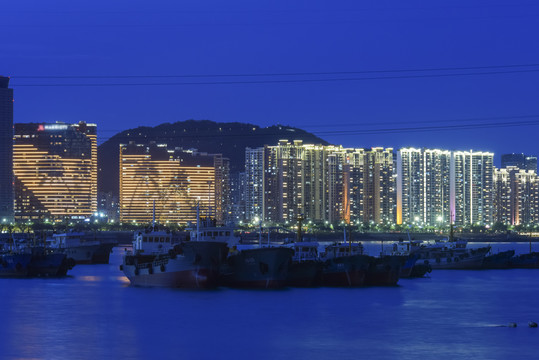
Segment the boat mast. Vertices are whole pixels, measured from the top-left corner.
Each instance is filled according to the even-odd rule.
[[[262,247],[262,220],[259,220],[259,247]]]
[[[197,225],[196,230],[197,228],[196,235],[196,241],[199,241],[199,236],[200,230],[199,232],[200,224],[199,203],[198,201],[197,204],[196,212],[197,220]]]
[[[155,231],[155,198],[153,201],[153,205],[152,222],[152,230]]]
[[[299,214],[297,217],[298,224],[297,233],[297,242],[302,242],[302,221],[304,220],[303,215],[304,214]]]

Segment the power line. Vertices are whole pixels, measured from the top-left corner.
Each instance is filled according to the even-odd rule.
[[[227,77],[263,77],[286,76],[302,76],[325,75],[346,75],[361,74],[384,73],[419,72],[442,71],[477,70],[488,69],[516,68],[529,67],[538,67],[539,63],[533,63],[531,64],[520,64],[502,65],[480,66],[458,67],[418,68],[420,69],[400,69],[378,70],[348,71],[312,72],[297,72],[275,73],[251,73],[229,74],[195,74],[191,75],[187,74],[171,75],[48,75],[42,76],[36,75],[32,76],[28,75],[20,76],[9,76],[13,79],[121,79],[160,78],[194,78]],[[538,71],[538,69],[528,69],[532,71]]]
[[[234,81],[217,81],[195,82],[144,83],[90,83],[44,84],[13,84],[12,87],[109,87],[132,86],[170,86],[193,85],[221,85],[244,84],[265,84],[304,83],[327,82],[352,81],[379,80],[401,79],[424,78],[449,77],[460,76],[492,75],[539,72],[539,69],[531,69],[527,70],[501,71],[481,72],[463,73],[441,74],[415,75],[390,76],[376,77],[346,78],[314,79],[297,79],[275,80]]]

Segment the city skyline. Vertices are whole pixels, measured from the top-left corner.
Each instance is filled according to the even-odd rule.
[[[15,90],[15,122],[85,122],[98,124],[100,143],[120,130],[188,119],[208,119],[220,122],[238,121],[263,126],[281,123],[310,131],[332,143],[352,147],[366,147],[474,149],[500,154],[511,153],[537,154],[536,139],[539,110],[536,103],[539,50],[532,46],[538,6],[522,1],[507,3],[500,0],[487,3],[459,1],[444,5],[415,0],[404,5],[393,0],[374,4],[359,4],[350,0],[335,5],[316,0],[308,4],[231,2],[225,6],[217,2],[198,3],[162,1],[156,6],[134,1],[127,10],[121,5],[100,1],[84,4],[73,4],[67,1],[43,2],[29,0],[9,4],[0,15],[3,25],[12,29],[11,36],[2,40],[2,74],[13,77],[10,83]]]

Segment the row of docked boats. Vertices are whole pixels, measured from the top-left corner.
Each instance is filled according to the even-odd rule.
[[[394,254],[415,254],[408,260],[415,260],[412,270],[412,274],[418,273],[426,267],[428,272],[438,269],[449,270],[477,270],[500,269],[527,268],[539,268],[539,253],[537,252],[515,255],[515,250],[509,250],[492,254],[490,246],[484,246],[476,248],[469,248],[467,241],[463,239],[451,240],[420,241],[402,241],[392,244],[390,251]]]
[[[337,242],[323,246],[316,242],[295,241],[276,244],[269,243],[263,244],[260,237],[258,244],[242,244],[239,237],[234,235],[234,228],[226,227],[205,226],[192,229],[188,241],[174,242],[171,232],[158,228],[155,224],[150,228],[136,233],[132,250],[126,252],[120,268],[133,285],[193,288],[211,288],[219,286],[246,288],[279,288],[287,286],[363,286],[396,285],[402,272],[404,265],[411,255],[385,255],[374,257],[365,254],[361,243]]]
[[[34,241],[26,239],[15,240],[11,239],[0,244],[0,277],[27,277],[42,276],[53,277],[64,276],[77,264],[108,264],[110,253],[115,244],[111,242],[105,242],[97,240],[85,240],[85,233],[72,233],[56,234],[37,245]]]

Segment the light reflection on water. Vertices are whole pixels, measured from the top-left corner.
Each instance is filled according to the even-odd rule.
[[[430,278],[401,280],[398,287],[349,289],[327,288],[260,291],[221,289],[206,291],[131,287],[118,268],[122,253],[115,249],[110,265],[76,266],[69,277],[58,279],[0,279],[0,359],[34,358],[39,359],[173,359],[254,358],[258,359],[339,358],[409,359],[428,358],[449,359],[474,357],[484,359],[535,358],[535,344],[539,336],[539,329],[528,329],[527,321],[538,321],[539,270],[441,271],[432,271]],[[500,327],[516,321],[518,328]]]

